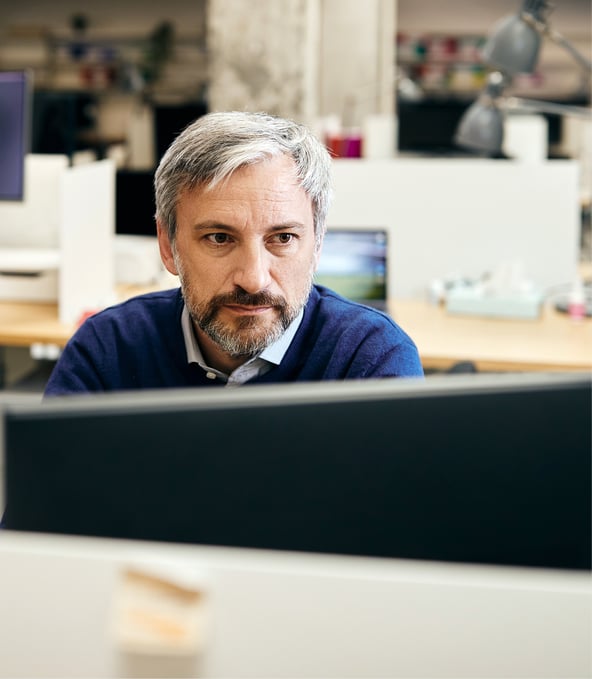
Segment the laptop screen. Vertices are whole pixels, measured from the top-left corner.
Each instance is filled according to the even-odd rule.
[[[316,283],[323,285],[352,300],[384,310],[386,306],[387,294],[387,230],[380,228],[329,228],[326,233],[319,263],[315,278]]]

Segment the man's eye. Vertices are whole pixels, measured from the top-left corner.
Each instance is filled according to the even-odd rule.
[[[220,244],[224,244],[228,242],[229,238],[228,234],[220,232],[221,233],[216,233],[208,234],[206,238],[212,243],[217,245]]]
[[[276,235],[279,243],[284,244],[288,244],[295,240],[295,235],[291,233],[281,233]]]

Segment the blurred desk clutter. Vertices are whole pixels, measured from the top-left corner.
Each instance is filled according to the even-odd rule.
[[[499,264],[491,273],[474,280],[459,278],[448,281],[435,280],[429,291],[434,302],[445,302],[448,313],[456,314],[471,314],[489,317],[534,319],[539,316],[544,298],[542,293],[524,274],[521,261],[507,261]]]
[[[395,299],[390,306],[391,313],[402,326],[408,328],[415,340],[426,372],[447,370],[459,362],[470,361],[478,371],[575,371],[592,372],[592,318],[576,322],[552,306],[544,305],[539,316],[534,320],[500,318],[450,314],[444,305],[435,305],[418,299]]]

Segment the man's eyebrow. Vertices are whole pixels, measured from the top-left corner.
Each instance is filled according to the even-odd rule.
[[[307,230],[308,226],[300,222],[290,221],[271,226],[270,230],[276,231],[280,231],[288,229],[291,230],[296,230],[300,231]]]
[[[235,230],[235,227],[219,222],[215,220],[208,220],[196,223],[192,225],[192,229],[196,231],[205,230],[222,230],[231,231]]]
[[[206,220],[192,225],[192,229],[195,231],[208,231],[217,230],[229,232],[239,232],[243,230],[240,228],[214,220]],[[288,230],[304,231],[309,227],[303,223],[295,221],[289,221],[278,224],[275,224],[269,227],[269,231],[278,232]]]

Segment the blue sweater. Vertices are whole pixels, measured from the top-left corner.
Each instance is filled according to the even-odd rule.
[[[45,396],[85,392],[140,389],[175,388],[221,385],[221,381],[208,379],[197,364],[188,364],[181,324],[183,301],[179,288],[139,296],[107,309],[87,319],[66,346],[46,386]],[[265,383],[372,378],[395,376],[422,376],[423,372],[416,347],[408,335],[387,315],[345,299],[327,288],[315,285],[306,305],[302,322],[281,363],[248,383]]]

